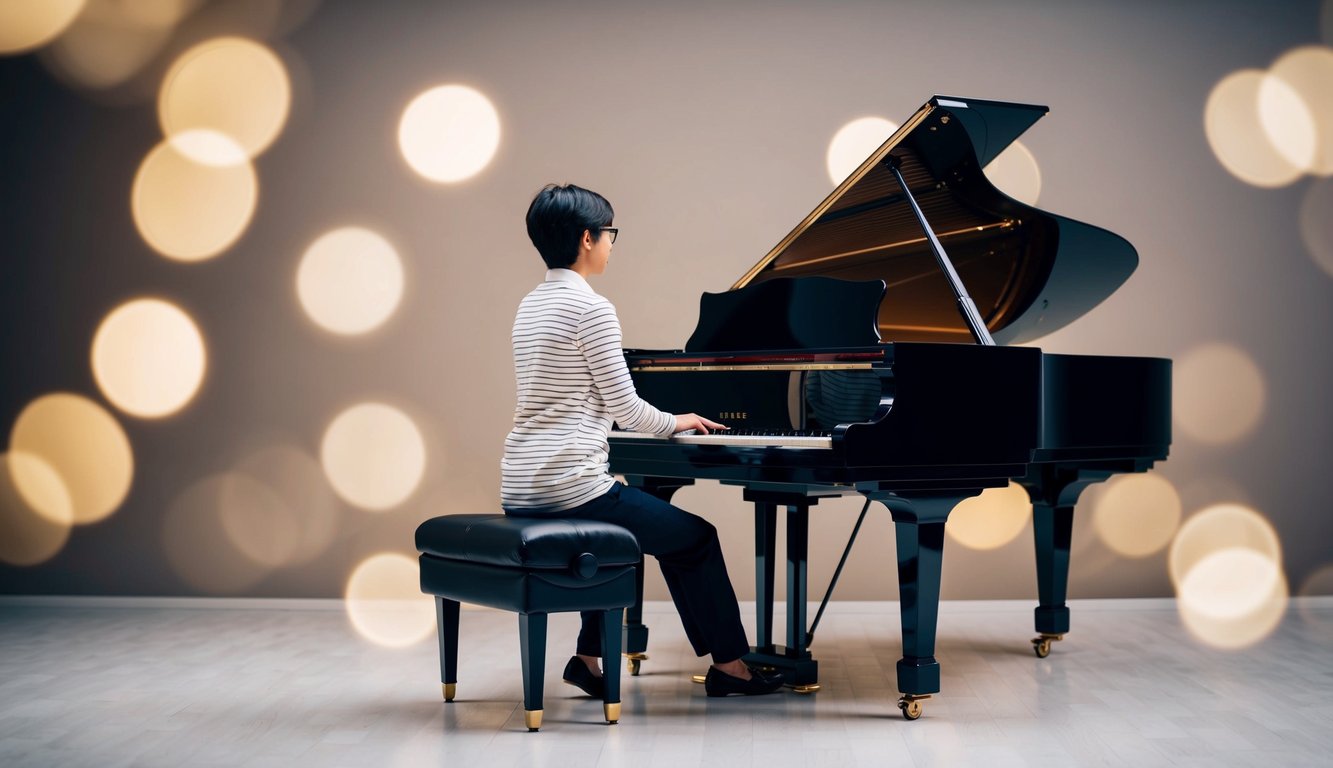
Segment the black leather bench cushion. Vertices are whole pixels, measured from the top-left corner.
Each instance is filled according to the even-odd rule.
[[[637,541],[627,530],[612,524],[574,519],[521,517],[498,514],[440,516],[423,522],[416,530],[415,539],[417,551],[436,557],[515,568],[550,570],[568,570],[577,558],[586,553],[595,556],[597,568],[637,564],[641,555]]]
[[[584,579],[570,574],[543,570],[526,570],[435,557],[427,554],[420,557],[420,584],[423,592],[452,600],[522,613],[547,613],[622,608],[635,604],[637,593],[635,567],[628,565],[600,568],[594,577]]]

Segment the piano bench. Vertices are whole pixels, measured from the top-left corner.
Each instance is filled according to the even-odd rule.
[[[441,665],[441,680],[445,701],[455,699],[460,602],[517,612],[519,620],[526,726],[533,732],[541,726],[547,617],[550,612],[603,611],[604,716],[609,723],[617,723],[620,712],[619,680],[623,611],[637,601],[636,568],[642,557],[637,541],[629,531],[612,524],[572,519],[521,517],[500,514],[446,515],[425,521],[416,529],[415,542],[420,555],[420,582],[423,593],[435,595]]]

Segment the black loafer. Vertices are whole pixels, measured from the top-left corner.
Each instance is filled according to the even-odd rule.
[[[580,689],[590,696],[599,699],[604,699],[605,690],[604,681],[601,677],[595,675],[579,657],[572,656],[566,666],[563,673],[563,682],[576,687]]]
[[[751,678],[747,680],[726,674],[710,666],[705,678],[705,689],[708,697],[722,697],[734,695],[754,696],[774,693],[782,687],[783,681],[780,675],[767,676],[751,668]]]

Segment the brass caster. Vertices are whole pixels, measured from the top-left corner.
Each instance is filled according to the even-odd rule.
[[[904,718],[910,721],[916,720],[920,718],[923,712],[923,707],[922,700],[930,698],[930,695],[914,695],[906,694],[899,698],[898,705]]]
[[[632,676],[639,676],[640,672],[641,662],[648,659],[648,655],[641,653],[627,653],[626,656],[628,673]]]
[[[605,718],[609,724],[617,724],[620,717],[621,707],[620,701],[615,703],[605,703],[603,704]]]
[[[451,702],[454,700],[456,692],[456,683],[442,683],[442,689],[443,697],[446,702]]]
[[[691,676],[692,682],[699,684],[704,684],[706,681],[706,675],[695,674]]]
[[[542,720],[543,710],[525,710],[524,714],[526,726],[531,733],[537,731],[541,728]]]
[[[1035,654],[1039,658],[1045,658],[1050,654],[1052,642],[1062,640],[1063,635],[1057,634],[1042,633],[1039,637],[1032,640]]]
[[[795,685],[791,689],[794,693],[801,694],[812,694],[820,690],[820,684],[814,683],[815,684]]]

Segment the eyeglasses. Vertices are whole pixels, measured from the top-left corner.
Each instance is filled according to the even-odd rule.
[[[618,234],[618,227],[600,227],[599,230],[610,234],[611,243],[614,244],[616,241]]]

